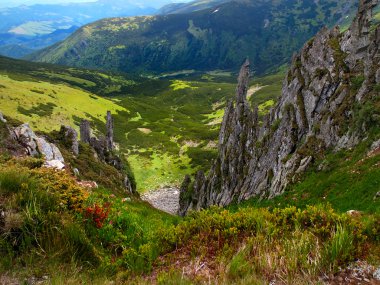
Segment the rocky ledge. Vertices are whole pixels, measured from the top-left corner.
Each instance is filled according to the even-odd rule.
[[[283,83],[282,96],[277,104],[260,123],[257,109],[252,109],[246,99],[249,87],[250,65],[248,59],[243,65],[239,75],[235,102],[228,102],[219,136],[218,156],[207,176],[200,170],[193,181],[187,176],[181,188],[179,214],[184,215],[191,210],[197,210],[214,205],[224,206],[234,202],[240,202],[252,197],[271,198],[284,192],[288,184],[294,182],[326,149],[340,149],[353,147],[363,138],[368,127],[366,122],[354,121],[355,108],[359,109],[367,102],[379,95],[374,86],[380,83],[380,55],[379,51],[380,37],[380,25],[371,30],[372,10],[377,4],[377,0],[360,0],[358,13],[350,28],[342,34],[337,26],[331,30],[324,28],[311,40],[306,44],[299,54],[294,55],[288,74]]]

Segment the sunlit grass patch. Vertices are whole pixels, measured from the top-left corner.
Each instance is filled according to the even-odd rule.
[[[264,115],[268,113],[270,109],[271,108],[273,107],[275,103],[274,100],[269,100],[264,103],[259,105],[258,107],[259,111],[259,115]]]
[[[42,131],[50,131],[58,128],[63,124],[74,126],[75,122],[74,118],[76,117],[89,119],[94,118],[104,122],[107,109],[114,113],[125,109],[114,102],[76,88],[73,88],[63,84],[54,84],[47,82],[16,81],[4,75],[0,75],[0,79],[4,88],[0,88],[1,107],[1,111],[6,115],[10,116],[23,122],[29,122],[31,126]],[[37,89],[39,92],[32,91]]]
[[[174,91],[190,88],[190,89],[195,90],[199,88],[191,85],[190,82],[179,80],[174,80],[170,86],[173,90]]]
[[[194,172],[190,167],[190,159],[186,154],[179,157],[165,153],[154,152],[151,156],[147,157],[139,154],[135,154],[128,156],[128,159],[134,172],[138,187],[138,191],[141,193],[151,190],[170,185],[180,185],[185,175]]]

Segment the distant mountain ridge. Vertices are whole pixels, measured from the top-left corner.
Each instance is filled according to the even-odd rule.
[[[228,2],[232,2],[234,0],[208,0],[204,1],[200,0],[196,0],[188,3],[174,3],[166,5],[159,10],[159,14],[180,14],[189,13],[214,7]]]
[[[199,70],[231,69],[236,71],[241,64],[241,59],[248,56],[253,63],[254,70],[258,73],[266,72],[281,64],[288,62],[292,54],[296,51],[321,28],[326,25],[331,26],[342,21],[356,10],[357,4],[354,0],[344,2],[335,0],[319,2],[311,0],[296,2],[292,0],[270,1],[232,1],[192,13],[163,15],[144,17],[106,19],[84,26],[66,40],[34,54],[27,59],[72,66],[128,72],[152,72],[157,73],[192,69]]]
[[[14,7],[0,9],[0,54],[17,57],[23,56],[33,50],[40,49],[49,46],[65,39],[78,28],[86,24],[103,18],[121,16],[127,16],[148,15],[156,13],[158,8],[170,2],[170,0],[161,0],[137,3],[134,1],[106,0],[100,0],[95,2],[81,3],[39,4],[29,6],[25,5]]]

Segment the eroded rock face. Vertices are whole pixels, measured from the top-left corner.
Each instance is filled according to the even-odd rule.
[[[82,120],[80,124],[80,138],[82,142],[86,143],[90,143],[91,135],[91,131],[90,122],[87,120]]]
[[[12,130],[14,139],[18,141],[25,149],[26,154],[32,156],[43,156],[45,160],[45,166],[60,169],[64,169],[64,159],[59,149],[53,144],[48,142],[45,138],[37,136],[33,131],[28,124],[24,124]]]
[[[113,119],[110,111],[107,111],[106,124],[107,133],[106,134],[106,146],[108,150],[112,151],[114,147],[113,130],[114,128],[113,123]]]
[[[297,179],[326,148],[334,149],[351,148],[360,141],[360,133],[368,127],[364,124],[357,129],[348,128],[348,122],[352,122],[354,105],[376,95],[370,89],[380,78],[380,58],[379,54],[380,36],[380,27],[370,34],[372,10],[378,1],[361,0],[358,14],[351,27],[347,32],[341,35],[339,28],[323,29],[293,58],[291,67],[283,84],[282,95],[278,103],[263,120],[263,124],[259,124],[257,110],[252,110],[246,100],[249,76],[249,61],[243,64],[239,76],[235,102],[231,102],[227,105],[219,136],[219,155],[206,178],[202,171],[197,174],[193,184],[187,176],[181,188],[179,214],[184,215],[190,210],[197,210],[214,205],[225,206],[234,201],[239,202],[254,197],[270,198],[283,193],[288,184]],[[364,75],[364,83],[360,86],[354,85],[355,77]]]
[[[71,149],[74,155],[79,155],[79,151],[78,134],[76,130],[69,126],[61,126],[60,134],[63,136],[64,143],[66,143]]]
[[[80,125],[81,141],[88,144],[92,147],[95,152],[96,156],[102,161],[112,166],[118,170],[123,171],[125,166],[122,160],[119,155],[114,152],[114,132],[113,119],[110,111],[108,111],[106,118],[106,135],[97,137],[91,136],[91,132],[90,123],[86,120],[82,120]],[[127,192],[131,193],[136,194],[136,187],[132,183],[127,174],[123,179],[123,184]]]

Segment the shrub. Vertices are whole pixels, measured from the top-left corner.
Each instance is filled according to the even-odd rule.
[[[85,217],[90,221],[99,229],[103,227],[105,221],[108,217],[110,209],[110,204],[105,204],[102,206],[98,206],[100,205],[96,204],[92,207],[88,207],[85,211]]]

